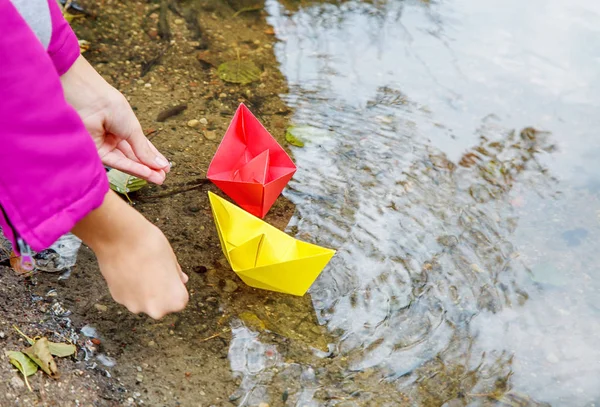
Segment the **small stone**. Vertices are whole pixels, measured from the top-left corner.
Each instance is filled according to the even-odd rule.
[[[226,279],[225,281],[225,285],[223,289],[226,293],[231,293],[235,292],[238,288],[238,284],[233,281],[229,279]]]
[[[141,366],[137,366],[136,368],[138,372],[142,372],[142,367]]]
[[[143,85],[145,84],[144,80],[140,79],[138,79],[137,82],[138,85]]]
[[[151,83],[146,83],[145,82],[144,87],[148,88],[151,88],[152,87]]]
[[[269,404],[264,402],[260,402],[262,403],[259,403],[258,407],[269,407]]]
[[[206,125],[208,124],[208,120],[205,118],[201,118],[199,121],[201,124]]]
[[[103,312],[107,311],[108,307],[106,305],[100,304],[95,304],[94,306],[99,312]]]
[[[136,376],[136,383],[142,383],[144,378],[142,374],[138,373]]]
[[[0,331],[0,339],[5,339],[6,335],[4,332]]]
[[[13,376],[10,381],[10,385],[16,390],[21,389],[25,387],[25,385],[23,381],[20,377],[16,376]]]
[[[170,335],[174,335],[174,331],[172,330],[170,330],[169,333]]]
[[[205,130],[204,135],[207,140],[215,140],[216,138],[217,137],[215,132],[213,131],[206,131]]]
[[[200,121],[196,119],[192,119],[187,122],[187,126],[191,128],[195,128],[199,126],[200,122]]]
[[[148,346],[151,347],[152,347],[156,346],[156,342],[152,340],[148,342]]]
[[[219,98],[226,98],[227,96],[227,94],[225,93],[221,93],[220,95],[219,93]]]
[[[184,24],[185,21],[184,20],[180,18],[176,18],[174,21],[176,25],[180,25]]]

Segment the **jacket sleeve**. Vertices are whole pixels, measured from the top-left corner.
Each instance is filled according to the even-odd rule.
[[[45,249],[69,230],[90,211],[100,206],[108,190],[108,180],[95,146],[77,113],[65,100],[57,71],[50,56],[9,0],[0,0],[0,221],[0,225],[14,246],[17,236],[37,251]],[[58,48],[53,56],[63,55]]]
[[[54,64],[59,76],[62,76],[71,66],[80,54],[79,44],[75,34],[68,23],[64,18],[58,4],[57,0],[48,0],[52,25],[52,36],[47,51]]]

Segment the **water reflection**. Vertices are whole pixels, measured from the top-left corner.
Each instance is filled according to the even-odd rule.
[[[285,195],[297,204],[298,214],[289,228],[301,238],[340,250],[311,291],[317,317],[337,338],[331,353],[262,369],[260,373],[244,371],[243,394],[262,389],[264,398],[284,397],[288,405],[337,405],[448,405],[592,405],[600,399],[600,331],[597,254],[599,201],[598,184],[600,141],[593,133],[600,123],[595,112],[599,104],[599,60],[591,58],[600,47],[600,6],[588,1],[480,2],[465,0],[451,2],[390,1],[371,4],[350,1],[340,5],[316,4],[291,12],[274,0],[266,2],[280,41],[276,52],[291,86],[286,102],[295,109],[295,133],[307,146],[293,151],[299,170]],[[313,368],[310,385],[300,385],[304,372]],[[279,345],[282,360],[299,356]],[[230,359],[252,353],[232,347]]]

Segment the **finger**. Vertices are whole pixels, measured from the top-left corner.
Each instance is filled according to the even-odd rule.
[[[119,106],[115,110],[115,114],[111,115],[105,126],[107,131],[120,139],[128,142],[139,161],[139,162],[155,170],[164,169],[170,165],[162,154],[158,153],[151,148],[147,138],[144,134],[140,124],[129,104],[126,99],[123,97],[119,99]]]
[[[187,284],[189,277],[184,273],[179,265],[178,266],[180,277],[181,279],[184,284]]]
[[[161,170],[154,170],[143,164],[134,161],[128,158],[119,150],[115,150],[103,156],[103,164],[148,181],[160,185],[165,181],[165,173]]]
[[[155,149],[143,133],[139,124],[125,140],[128,142],[139,161],[144,164],[152,168],[165,170],[170,166],[167,159]]]
[[[162,155],[158,150],[149,139],[148,142],[150,145],[151,150],[157,155]],[[166,173],[169,173],[171,168],[171,164],[170,161],[168,167],[162,168]]]
[[[133,161],[139,163],[139,161],[131,147],[126,141],[122,141],[122,142],[118,144],[117,149],[123,153],[127,157]],[[166,172],[162,169],[157,170],[150,168],[151,171],[156,173],[156,175],[149,178],[147,181],[159,184],[165,180],[166,176]],[[155,180],[160,180],[158,182]]]

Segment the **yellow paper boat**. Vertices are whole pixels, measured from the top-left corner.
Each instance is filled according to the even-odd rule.
[[[333,250],[297,240],[238,207],[214,194],[209,191],[209,197],[214,218],[223,251],[234,272],[248,285],[253,287],[300,296],[304,295],[335,253]]]

